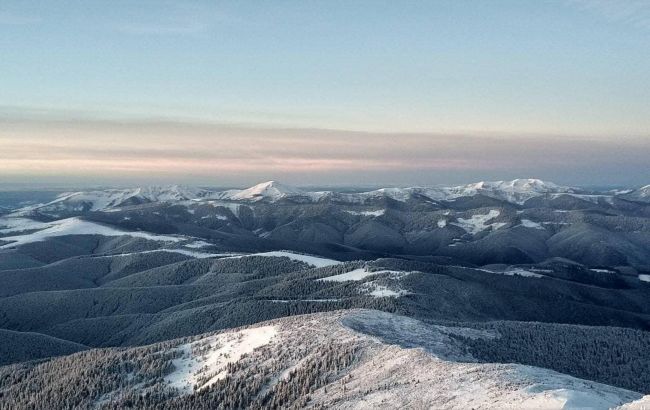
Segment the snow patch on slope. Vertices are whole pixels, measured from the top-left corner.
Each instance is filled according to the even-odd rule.
[[[3,237],[2,240],[12,242],[1,246],[0,249],[9,248],[35,242],[40,242],[52,237],[57,237],[71,235],[89,235],[112,236],[128,236],[141,238],[154,241],[177,242],[183,240],[183,238],[165,235],[160,235],[137,231],[124,231],[111,227],[73,217],[48,223],[46,228],[33,233],[8,237]]]
[[[521,225],[527,228],[539,229],[544,230],[544,227],[539,223],[535,222],[531,220],[525,219],[521,219]]]
[[[328,277],[318,279],[318,281],[342,282],[351,281],[360,281],[368,277],[388,273],[395,278],[404,276],[409,273],[404,272],[388,270],[373,271],[369,271],[364,267],[340,274]]]
[[[177,350],[181,352],[182,356],[172,362],[175,368],[173,372],[167,375],[164,380],[169,387],[175,388],[185,394],[192,393],[195,388],[199,390],[209,387],[219,380],[225,378],[227,365],[238,361],[245,354],[251,353],[257,348],[268,344],[277,333],[277,328],[273,326],[264,326],[232,332],[228,332],[204,338],[191,343],[179,346]]]
[[[542,270],[528,270],[521,268],[516,267],[512,267],[502,271],[488,270],[490,269],[472,268],[475,270],[492,274],[502,275],[509,276],[518,276],[536,278],[542,278],[545,276],[539,273]]]
[[[318,268],[323,267],[336,265],[342,263],[342,262],[331,259],[324,258],[310,255],[302,254],[286,251],[272,251],[268,252],[258,253],[244,255],[234,256],[236,258],[255,256],[278,257],[287,257],[293,260],[303,262]]]
[[[367,211],[359,211],[345,210],[344,212],[354,215],[367,216],[377,217],[385,214],[385,210],[381,209],[383,210]]]
[[[455,225],[460,227],[469,233],[474,235],[489,228],[496,230],[507,224],[497,222],[489,224],[487,222],[499,216],[500,212],[497,210],[491,210],[485,215],[478,214],[466,219],[464,218],[457,218],[457,222],[451,222],[452,225]]]
[[[30,219],[17,217],[19,218],[0,218],[0,234],[20,233],[21,232],[27,231],[44,229],[50,227],[50,224],[43,222],[37,221]]]
[[[407,291],[402,289],[397,288],[395,289],[388,286],[383,285],[373,282],[367,282],[369,283],[364,283],[361,289],[362,293],[378,298],[383,297],[400,297],[411,293]]]

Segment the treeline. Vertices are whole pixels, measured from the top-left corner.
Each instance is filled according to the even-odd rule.
[[[650,332],[624,328],[608,327],[595,327],[555,324],[514,322],[494,322],[483,324],[471,324],[476,328],[495,330],[502,336],[494,339],[474,339],[457,336],[469,347],[469,352],[477,359],[487,362],[507,363],[511,362],[547,368],[577,377],[595,381],[636,391],[646,394],[650,392]]]
[[[257,409],[302,408],[309,403],[310,395],[316,390],[339,380],[347,373],[347,369],[355,363],[358,346],[355,342],[333,340],[326,343],[306,339],[301,343],[273,343],[257,349],[236,362],[227,365],[225,377],[204,388],[197,388],[188,394],[169,387],[164,378],[176,369],[172,361],[182,354],[175,347],[192,339],[186,339],[133,349],[98,349],[45,362],[33,362],[0,368],[0,409],[42,409],[51,407],[70,409],[84,408],[117,409],[133,408],[144,409],[226,409],[253,408]],[[214,375],[207,373],[195,385],[202,386]],[[196,354],[200,353],[201,346],[196,346]]]

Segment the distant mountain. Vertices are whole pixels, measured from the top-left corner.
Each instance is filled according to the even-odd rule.
[[[630,191],[620,196],[623,198],[629,200],[643,202],[650,202],[650,185],[647,185],[640,188]]]
[[[511,181],[500,181],[490,182],[482,181],[477,183],[443,189],[447,195],[447,199],[451,198],[466,197],[477,195],[482,195],[518,204],[522,204],[529,199],[539,196],[549,195],[572,194],[582,192],[578,189],[559,185],[537,179],[516,179]]]
[[[478,183],[454,187],[387,188],[365,192],[311,192],[272,181],[242,190],[216,191],[175,186],[69,193],[43,204],[0,216],[0,358],[0,402],[0,408],[44,408],[50,402],[85,408],[160,408],[411,407],[426,403],[428,407],[493,408],[507,402],[518,408],[559,408],[576,405],[607,409],[650,393],[650,331],[650,204],[641,200],[645,191],[589,192],[532,179]]]
[[[88,229],[113,235],[131,231],[147,231],[162,234],[184,233],[188,235],[207,238],[218,235],[225,251],[249,251],[287,249],[319,253],[325,248],[336,251],[336,258],[346,248],[350,254],[370,252],[393,255],[441,256],[478,265],[497,263],[538,263],[553,257],[563,257],[585,265],[633,266],[641,268],[650,265],[650,210],[646,205],[648,187],[622,192],[588,192],[535,179],[518,179],[510,181],[481,182],[453,187],[386,188],[358,193],[329,191],[311,192],[274,181],[265,182],[247,189],[221,191],[175,186],[67,193],[46,204],[26,207],[13,215],[59,221],[36,235],[40,237],[59,236]],[[0,228],[0,248],[10,248],[28,240],[16,235],[21,230],[37,229],[33,222],[8,218]],[[88,225],[88,221],[94,221],[117,229],[101,226]]]
[[[313,202],[326,201],[355,204],[371,202],[386,198],[402,202],[413,200],[450,201],[460,198],[471,198],[479,195],[519,205],[532,198],[543,196],[554,197],[565,195],[585,196],[586,193],[576,188],[566,187],[535,179],[517,179],[510,181],[481,182],[451,187],[427,187],[385,188],[361,193],[342,193],[334,191],[311,192],[275,181],[269,181],[241,190],[213,191],[204,189],[175,185],[125,189],[113,189],[98,191],[64,193],[49,203],[23,208],[25,212],[37,211],[42,213],[63,212],[77,212],[104,211],[116,208],[154,202],[172,202],[210,200],[220,200],[236,202],[275,202],[283,200],[292,200],[300,202]]]
[[[168,202],[188,200],[207,196],[209,191],[198,188],[176,185],[169,186],[152,186],[139,188],[121,189],[113,189],[83,192],[72,192],[60,194],[56,199],[48,203],[30,206],[23,210],[37,211],[46,213],[60,211],[76,212],[103,211],[121,207],[153,202]]]
[[[257,201],[264,200],[273,202],[285,198],[307,196],[307,193],[300,189],[274,181],[268,181],[240,191],[235,191],[221,198],[236,201]]]

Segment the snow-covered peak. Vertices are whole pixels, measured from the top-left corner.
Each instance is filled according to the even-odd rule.
[[[462,186],[452,187],[456,189],[474,190],[479,191],[483,190],[496,191],[503,191],[527,193],[527,192],[536,193],[548,193],[560,191],[571,191],[571,188],[565,187],[561,187],[554,183],[537,179],[515,179],[510,181],[482,181]]]
[[[256,201],[264,199],[275,201],[285,197],[305,195],[305,192],[295,187],[290,186],[274,181],[270,181],[261,183],[247,189],[232,194],[229,199],[236,200],[249,200]]]
[[[91,211],[103,211],[123,206],[152,202],[168,202],[188,200],[207,196],[210,192],[203,189],[178,185],[169,186],[153,186],[134,188],[71,192],[61,194],[54,200],[48,203],[34,207],[30,207],[31,210],[37,209],[43,211],[68,211],[72,212]]]
[[[368,200],[380,198],[389,198],[403,202],[415,197],[424,197],[435,201],[446,200],[452,200],[463,197],[471,197],[477,195],[482,195],[518,204],[522,204],[530,198],[547,194],[560,194],[565,193],[569,194],[579,192],[575,188],[560,186],[551,182],[534,179],[516,179],[509,181],[482,181],[459,186],[443,187],[408,187],[404,188],[388,187],[365,192],[353,193],[329,193],[338,201],[349,203],[363,203]],[[316,193],[303,193],[303,195],[314,198],[322,198],[325,193],[315,196]]]
[[[138,195],[152,201],[174,201],[189,200],[203,197],[209,194],[209,191],[199,188],[180,185],[172,185],[170,186],[151,186],[142,188],[138,188]]]
[[[219,200],[253,202],[263,201],[274,202],[284,198],[298,198],[303,202],[316,202],[330,197],[333,201],[345,203],[363,203],[374,200],[384,198],[405,202],[413,198],[425,198],[436,201],[453,200],[462,197],[471,197],[477,195],[482,195],[514,203],[521,204],[533,197],[549,194],[578,194],[579,190],[536,179],[516,179],[509,181],[482,181],[465,185],[446,187],[410,187],[406,188],[388,187],[365,192],[351,193],[342,193],[329,191],[315,192],[307,191],[275,181],[267,181],[248,188],[223,191],[211,191],[199,188],[177,185],[76,192],[65,193],[50,203],[25,208],[21,211],[70,212],[105,211],[125,206],[156,202],[175,202],[193,200]],[[623,197],[635,200],[647,200],[650,196],[650,185],[629,193]]]
[[[650,184],[645,186],[641,187],[630,192],[628,192],[621,196],[627,199],[635,201],[648,202],[650,201]]]
[[[509,181],[482,181],[475,183],[447,188],[443,188],[449,199],[461,197],[472,196],[479,194],[515,203],[521,204],[527,200],[534,197],[547,194],[575,193],[577,190],[570,187],[560,186],[554,183],[537,179],[516,179]]]

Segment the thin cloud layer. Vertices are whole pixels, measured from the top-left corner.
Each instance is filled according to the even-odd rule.
[[[615,141],[572,137],[537,137],[430,134],[369,133],[312,129],[290,129],[230,126],[198,123],[84,121],[9,121],[5,120],[0,131],[0,173],[8,180],[62,175],[80,178],[153,179],[173,176],[188,182],[204,183],[211,181],[243,184],[259,179],[280,177],[290,181],[307,181],[311,183],[364,182],[440,183],[452,179],[483,179],[487,176],[547,176],[558,181],[589,183],[585,179],[635,183],[650,172],[647,159],[650,155],[650,144],[643,138]]]

